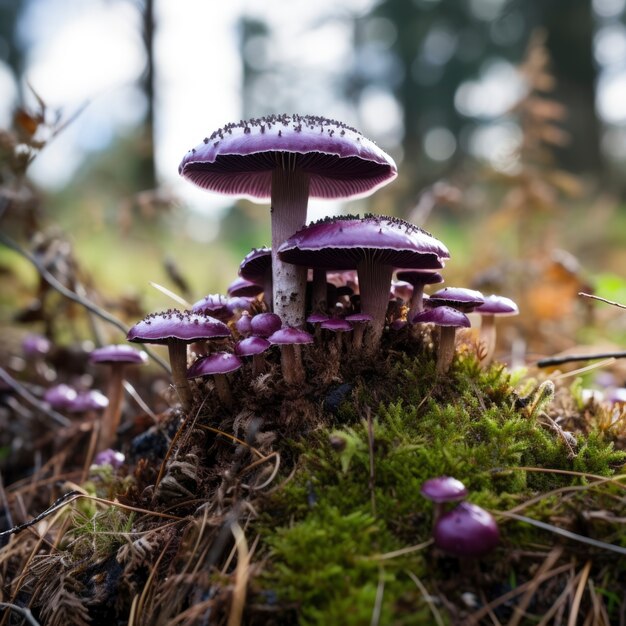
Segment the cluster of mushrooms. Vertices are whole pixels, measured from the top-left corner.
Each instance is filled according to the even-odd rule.
[[[255,374],[264,371],[260,355],[272,345],[280,345],[282,371],[286,384],[300,385],[305,379],[300,346],[318,341],[321,333],[336,333],[339,346],[345,333],[351,333],[352,353],[369,359],[375,355],[384,334],[407,324],[414,330],[427,323],[441,327],[438,345],[438,372],[446,372],[454,355],[454,329],[471,325],[466,313],[475,310],[483,314],[484,341],[493,352],[493,315],[517,313],[514,302],[494,295],[484,299],[477,291],[447,288],[426,298],[423,285],[442,282],[441,271],[450,255],[445,245],[426,231],[400,219],[381,215],[347,216],[325,219],[306,226],[308,198],[354,198],[368,195],[395,178],[398,172],[392,158],[350,126],[317,116],[275,115],[228,125],[214,132],[184,156],[179,168],[180,175],[206,190],[270,202],[272,246],[253,250],[241,263],[240,278],[231,285],[228,298],[217,295],[208,296],[186,311],[172,310],[150,315],[130,329],[128,341],[168,344],[174,385],[185,410],[192,405],[191,378],[212,376],[219,400],[227,407],[233,402],[226,375],[243,365],[241,357],[251,357]],[[199,346],[200,357],[188,367],[188,344]]]

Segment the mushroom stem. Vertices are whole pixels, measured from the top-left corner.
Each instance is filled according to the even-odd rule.
[[[312,302],[311,309],[315,312],[325,312],[327,309],[327,277],[325,269],[314,268],[313,271],[312,296]]]
[[[361,311],[372,316],[372,320],[367,330],[364,341],[366,353],[372,354],[379,346],[384,327],[393,270],[391,265],[382,264],[371,258],[367,257],[357,265],[361,303]]]
[[[271,211],[273,292],[273,312],[279,315],[284,326],[303,328],[305,316],[305,297],[307,268],[285,263],[278,258],[277,250],[283,242],[305,225],[309,192],[309,175],[296,168],[296,154],[282,153],[278,156],[282,162],[272,173]]]
[[[184,411],[189,411],[192,404],[192,393],[187,378],[187,346],[185,342],[174,340],[170,340],[168,344],[168,350],[172,374],[172,378],[173,384]]]
[[[232,408],[233,403],[233,399],[230,384],[226,374],[214,374],[214,380],[215,390],[221,404],[228,409]]]
[[[485,350],[485,355],[482,361],[483,368],[487,366],[492,362],[495,351],[496,343],[496,335],[495,316],[483,314],[481,317],[480,338]]]
[[[104,412],[102,418],[102,424],[98,438],[97,451],[101,451],[113,447],[117,435],[117,431],[120,421],[123,396],[123,384],[124,364],[114,364],[111,368],[111,376],[109,380],[107,394],[109,403]]]
[[[413,292],[410,300],[409,309],[407,316],[407,320],[412,320],[414,316],[418,313],[423,310],[423,305],[424,285],[420,284],[415,284],[413,287]]]
[[[456,327],[452,326],[440,326],[440,332],[436,370],[437,374],[445,374],[449,369],[455,354],[455,345]]]
[[[284,380],[289,385],[300,385],[304,383],[306,377],[304,367],[302,362],[301,349],[299,344],[285,344],[281,346],[281,366]]]

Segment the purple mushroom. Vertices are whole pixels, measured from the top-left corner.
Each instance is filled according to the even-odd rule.
[[[442,275],[437,272],[422,272],[414,270],[404,270],[396,273],[397,280],[406,282],[412,285],[413,289],[409,304],[409,310],[406,318],[410,320],[425,307],[423,305],[424,295],[424,285],[442,283],[444,280]]]
[[[499,530],[496,522],[490,513],[478,506],[468,502],[461,502],[452,510],[442,515],[435,524],[433,531],[434,544],[446,553],[458,557],[480,557],[488,553],[498,545],[500,538]]]
[[[420,490],[421,495],[434,503],[434,523],[443,515],[445,504],[452,502],[458,502],[465,499],[468,494],[468,490],[462,482],[452,477],[446,476],[435,477],[424,482]]]
[[[203,314],[217,319],[222,322],[227,323],[232,317],[232,312],[229,307],[229,298],[220,294],[210,294],[192,304],[191,311],[194,313]]]
[[[284,261],[305,266],[337,270],[357,269],[360,294],[361,311],[373,317],[364,343],[369,353],[378,348],[384,327],[392,275],[395,268],[399,267],[432,270],[441,269],[450,252],[444,245],[427,232],[407,222],[391,217],[369,215],[362,219],[354,216],[322,220],[305,227],[283,243],[279,250],[279,256]]]
[[[64,411],[68,409],[76,398],[78,393],[74,388],[64,383],[60,383],[51,387],[44,392],[43,400],[50,405],[51,408],[60,411]]]
[[[346,316],[345,319],[354,327],[353,336],[353,349],[358,352],[362,346],[362,342],[366,327],[373,320],[372,316],[364,313],[356,313]]]
[[[396,165],[388,155],[354,129],[342,123],[316,116],[273,115],[229,125],[216,131],[184,157],[179,168],[180,174],[203,188],[222,193],[245,196],[255,199],[271,199],[271,213],[273,285],[273,309],[287,326],[299,327],[304,324],[305,268],[286,265],[278,258],[276,251],[283,242],[306,223],[308,198],[346,198],[368,195],[397,176]]]
[[[211,316],[186,311],[182,312],[171,308],[169,311],[151,314],[131,328],[126,338],[131,342],[163,344],[168,346],[169,356],[172,372],[173,383],[185,412],[190,409],[192,401],[191,391],[187,378],[187,344],[206,339],[229,337],[231,333],[227,325]]]
[[[266,369],[266,364],[262,355],[271,345],[267,339],[257,336],[252,336],[241,340],[235,344],[235,354],[239,356],[252,356],[252,372],[255,377],[263,373]]]
[[[282,325],[280,317],[274,313],[260,313],[252,317],[250,323],[251,335],[267,338],[275,332],[280,329]]]
[[[107,448],[97,453],[93,460],[92,465],[97,466],[110,465],[112,468],[117,469],[122,466],[125,460],[125,456],[122,452],[109,448]]]
[[[475,290],[464,288],[448,287],[431,294],[427,302],[427,306],[432,308],[435,307],[446,306],[451,307],[465,313],[471,312],[484,303],[484,295],[480,292]]]
[[[98,449],[104,449],[109,448],[115,440],[120,420],[123,397],[123,384],[125,368],[129,365],[141,365],[147,361],[147,354],[128,345],[110,345],[98,348],[91,352],[89,358],[92,363],[108,365],[110,369],[107,394],[109,403],[103,415],[102,420],[103,425],[98,443]]]
[[[273,289],[272,266],[272,255],[271,248],[263,247],[254,249],[244,257],[239,268],[239,276],[244,279],[262,286],[263,294],[263,298],[268,310],[272,312],[273,302],[272,297]]]
[[[310,333],[300,329],[289,327],[285,327],[278,330],[268,337],[268,341],[272,344],[281,346],[281,366],[284,380],[290,385],[298,385],[304,383],[306,377],[301,355],[300,345],[312,343],[314,339]]]
[[[447,372],[452,362],[455,351],[455,341],[456,329],[460,327],[470,327],[471,324],[469,318],[462,312],[449,306],[441,306],[430,309],[427,309],[417,314],[410,322],[414,324],[427,323],[431,323],[440,327],[439,341],[437,359],[436,370],[439,375]]]
[[[241,276],[231,282],[227,289],[227,293],[229,297],[242,297],[246,298],[250,297],[254,298],[263,292],[263,287],[257,283],[244,278]]]
[[[233,402],[230,386],[228,381],[227,374],[237,370],[242,367],[242,361],[234,354],[226,352],[217,352],[201,358],[194,362],[187,372],[187,378],[190,379],[207,376],[212,376],[215,384],[215,389],[221,404],[227,408],[232,408]]]
[[[72,413],[88,413],[97,412],[107,408],[109,401],[107,397],[97,390],[90,390],[78,393],[74,400],[69,403],[67,410]]]
[[[353,327],[348,320],[338,318],[330,318],[320,323],[320,328],[331,332],[336,335],[336,343],[337,349],[340,353],[342,346],[342,338],[344,333],[353,331]]]
[[[492,294],[484,298],[484,303],[473,310],[481,316],[480,338],[485,348],[485,355],[482,361],[485,366],[491,363],[495,352],[496,342],[496,334],[495,317],[519,315],[519,310],[517,304],[512,300],[505,297]]]

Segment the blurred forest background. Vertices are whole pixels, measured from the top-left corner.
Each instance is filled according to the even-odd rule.
[[[236,275],[239,262],[251,248],[269,244],[268,207],[200,192],[178,178],[177,165],[187,150],[224,123],[270,113],[293,112],[333,117],[356,127],[396,158],[399,178],[371,198],[342,204],[312,202],[311,216],[369,211],[399,216],[425,227],[448,245],[453,256],[446,270],[446,284],[472,286],[520,299],[525,332],[542,330],[536,353],[562,349],[585,338],[593,308],[576,295],[581,289],[626,303],[626,183],[626,0],[382,0],[229,2],[146,0],[0,0],[0,231],[40,258],[76,273],[83,287],[113,312],[130,317],[172,304],[148,283],[156,281],[193,302],[211,292],[223,292]],[[31,264],[6,246],[0,246],[2,323],[16,320],[16,306],[25,320],[39,279]],[[624,317],[613,315],[603,329],[613,342],[626,340]]]

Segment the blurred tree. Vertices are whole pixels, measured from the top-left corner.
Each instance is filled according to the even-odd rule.
[[[25,51],[17,35],[17,23],[26,3],[24,0],[0,0],[0,61],[5,62],[10,69],[15,79],[18,83],[24,69]]]
[[[248,119],[254,115],[254,111],[258,108],[255,92],[257,81],[269,71],[265,64],[266,55],[269,44],[270,31],[266,23],[258,19],[243,15],[239,18],[237,26],[239,55],[242,66],[242,111],[244,119]]]

